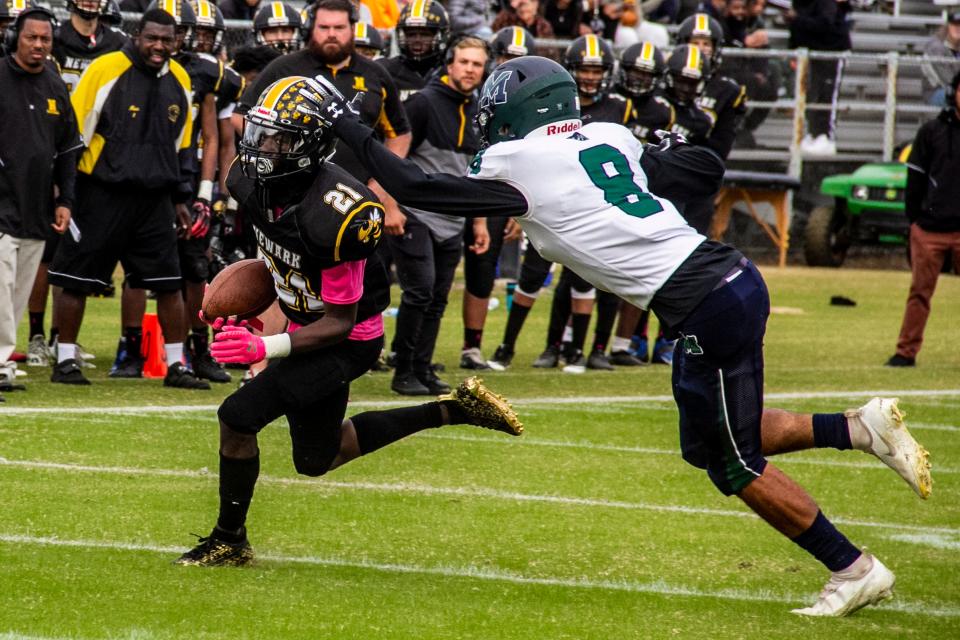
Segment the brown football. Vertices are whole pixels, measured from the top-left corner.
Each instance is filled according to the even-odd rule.
[[[262,259],[245,259],[232,264],[219,272],[205,290],[202,306],[204,317],[211,321],[216,318],[235,316],[239,319],[255,317],[267,309],[277,297],[272,276],[268,268]]]

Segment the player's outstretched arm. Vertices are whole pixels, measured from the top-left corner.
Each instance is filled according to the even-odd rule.
[[[651,192],[672,202],[680,207],[689,202],[712,198],[719,190],[722,184],[725,167],[723,160],[709,148],[682,143],[677,144],[666,142],[658,146],[646,146],[640,160],[641,166],[649,178],[648,186]]]
[[[321,112],[343,144],[351,148],[364,166],[392,197],[402,204],[433,212],[465,217],[495,217],[524,215],[529,209],[525,197],[515,188],[503,182],[492,180],[479,180],[443,173],[427,174],[411,161],[400,158],[385,148],[375,137],[373,130],[367,127],[351,114],[349,106],[336,96],[324,102]]]

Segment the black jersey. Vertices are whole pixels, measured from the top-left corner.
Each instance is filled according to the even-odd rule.
[[[714,123],[706,142],[709,147],[724,159],[728,156],[736,136],[736,129],[739,119],[746,113],[746,88],[727,76],[714,75],[707,84],[702,95],[697,100],[698,106],[704,111],[712,115]]]
[[[667,93],[658,93],[657,96],[668,103],[672,107],[674,115],[674,121],[669,130],[685,137],[691,144],[700,145],[706,145],[708,137],[714,127],[715,117],[712,112],[700,109],[696,104],[681,104],[671,99]]]
[[[269,211],[262,207],[257,191],[255,181],[244,176],[238,163],[234,163],[227,180],[228,191],[239,204],[239,210],[252,224],[260,252],[265,257],[274,278],[281,308],[287,317],[302,326],[318,320],[324,313],[321,286],[323,270],[336,266],[344,233],[352,218],[365,209],[371,218],[382,222],[382,206],[371,191],[341,168],[331,163],[326,163],[301,198],[291,204]],[[389,304],[389,282],[385,269],[373,249],[380,236],[380,226],[363,241],[371,243],[371,250],[367,258],[362,297],[358,303],[357,324],[384,310]]]
[[[399,92],[401,101],[405,101],[410,96],[423,89],[431,78],[434,68],[427,69],[423,74],[408,65],[403,57],[397,56],[387,59],[380,59],[375,61],[380,65],[390,74]]]
[[[597,101],[581,107],[581,119],[584,125],[594,122],[601,122],[614,123],[629,126],[633,119],[633,104],[631,99],[614,93],[605,95]]]
[[[52,54],[60,66],[62,77],[71,93],[76,86],[83,72],[93,60],[104,54],[120,50],[127,40],[127,36],[121,31],[100,23],[92,37],[84,36],[77,32],[70,21],[65,21],[55,32]]]
[[[270,62],[256,80],[246,88],[237,107],[237,113],[245,114],[257,101],[262,91],[276,80],[295,75],[310,77],[322,76],[336,86],[349,102],[359,93],[364,94],[360,106],[360,118],[363,123],[375,129],[382,138],[392,138],[409,132],[410,128],[395,84],[387,71],[378,64],[359,55],[352,55],[347,65],[336,70],[332,69],[320,60],[308,48],[281,56]],[[353,153],[344,145],[340,145],[335,156],[336,163],[359,180],[366,182],[369,175]]]
[[[221,61],[207,54],[188,52],[183,52],[176,57],[177,61],[183,66],[190,78],[192,90],[192,102],[191,107],[194,125],[192,133],[192,143],[199,153],[201,148],[202,123],[200,113],[200,107],[208,95],[212,94],[216,95],[221,86],[224,72],[224,66]]]
[[[221,119],[230,117],[245,88],[245,81],[243,77],[232,68],[228,66],[223,66],[223,78],[217,93],[216,102],[218,117]]]
[[[635,98],[633,103],[634,109],[633,121],[629,126],[635,137],[642,141],[656,143],[660,141],[654,134],[659,130],[671,130],[675,122],[676,117],[674,108],[665,98],[651,94],[639,98]]]

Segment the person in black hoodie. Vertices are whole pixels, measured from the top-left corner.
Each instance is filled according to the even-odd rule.
[[[930,312],[931,301],[944,260],[952,251],[953,269],[960,272],[960,183],[956,178],[960,172],[960,71],[952,79],[947,98],[949,106],[941,112],[937,118],[923,125],[917,133],[907,163],[906,214],[911,224],[909,237],[912,277],[907,303],[895,353],[887,362],[887,366],[914,366],[916,356],[922,345],[924,328]]]
[[[438,378],[430,365],[449,292],[460,257],[464,220],[405,206],[406,221],[403,235],[388,235],[402,292],[393,344],[396,352],[396,368],[391,388],[402,395],[433,395],[449,392],[449,386]],[[412,131],[409,157],[424,170],[463,174],[479,147],[479,138],[472,121],[476,112],[475,91],[482,81],[489,54],[485,43],[477,38],[463,37],[447,51],[445,73],[434,77],[419,92],[412,95],[404,104]],[[473,251],[478,254],[488,251],[490,238],[485,219],[473,220]]]
[[[790,27],[789,48],[804,47],[814,51],[845,51],[851,48],[849,25],[846,18],[849,11],[849,0],[793,0],[792,8],[783,14]],[[811,155],[836,155],[835,133],[836,107],[844,64],[843,60],[822,60],[812,59],[810,63],[807,96],[807,102],[813,104],[832,104],[830,111],[810,111],[807,116],[809,133],[804,139],[801,146],[804,152]]]

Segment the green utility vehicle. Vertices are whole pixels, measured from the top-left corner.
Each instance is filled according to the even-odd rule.
[[[840,267],[850,247],[855,244],[905,245],[910,225],[904,212],[907,169],[904,163],[892,162],[863,165],[851,174],[843,174],[827,177],[821,182],[820,193],[834,198],[833,205],[815,207],[809,217],[805,234],[805,256],[808,266]]]

